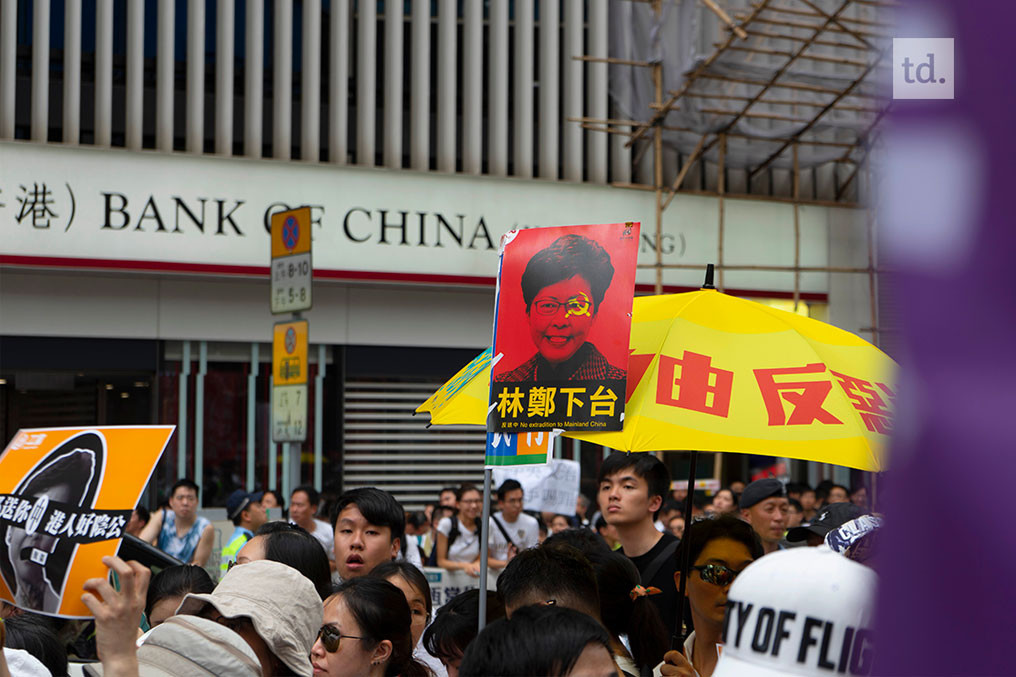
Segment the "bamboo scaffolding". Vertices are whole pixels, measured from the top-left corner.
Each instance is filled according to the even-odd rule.
[[[718,222],[717,278],[717,288],[721,293],[725,291],[724,278],[724,243],[725,213],[724,195],[725,191],[725,166],[727,139],[724,134],[719,134],[718,162],[717,166]]]
[[[768,85],[774,88],[781,88],[837,95],[841,94],[843,90],[820,86],[801,83],[791,83],[787,82],[777,83],[772,83],[768,81],[762,81],[710,73],[705,73],[696,77],[703,79],[712,79],[739,83],[748,85],[764,87]],[[857,93],[851,93],[850,96],[855,97],[879,100],[881,98],[873,94]]]
[[[794,240],[794,265],[795,269],[800,268],[800,221],[799,217],[800,181],[800,177],[798,155],[798,147],[795,143],[792,148],[793,164],[792,184],[793,206]],[[794,270],[794,311],[797,312],[800,299],[800,271]]]
[[[833,15],[829,16],[821,27],[816,27],[811,39],[802,44],[775,73],[770,79],[768,83],[747,102],[741,112],[726,124],[726,129],[732,128],[765,93],[774,86],[776,82],[789,68],[823,31],[828,29],[837,16],[848,8],[852,0],[844,0]]]
[[[737,37],[743,40],[747,39],[747,33],[740,26],[736,25],[729,15],[713,0],[702,0],[703,4],[719,17]]]
[[[668,106],[673,105],[683,92],[689,88],[699,74],[703,73],[723,52],[726,47],[722,47],[697,66],[695,70],[689,75],[681,89],[674,93],[672,92],[667,104]],[[656,113],[648,123],[638,129],[625,147],[630,147],[653,125],[659,124],[666,115],[666,112],[661,111]],[[746,23],[764,9],[770,0],[761,0],[749,16],[749,20],[743,23]],[[733,43],[736,36],[732,32],[723,45],[728,46]]]
[[[841,58],[810,54],[803,54],[798,58],[830,63],[860,67],[865,67],[868,63],[858,60]],[[740,51],[778,56],[790,57],[793,52],[748,46],[737,46],[733,45],[726,48],[732,51]],[[721,44],[715,42],[713,46]]]
[[[803,37],[778,33],[772,33],[759,30],[749,27],[747,30],[750,36],[762,37],[766,38],[801,42],[805,40]],[[867,52],[871,50],[866,45],[850,44],[846,43],[820,40],[815,40],[812,44],[845,49],[852,49],[858,51]]]
[[[793,204],[793,197],[747,193],[726,193],[725,198],[729,200],[735,199],[742,200]],[[861,204],[854,202],[827,200],[802,197],[800,201],[802,205],[856,209],[863,208]],[[611,187],[651,192],[655,190],[654,186],[625,182],[611,182]],[[716,197],[715,191],[683,188],[678,192],[688,195]]]
[[[826,16],[825,12],[818,8],[811,12],[770,5],[766,11],[778,12],[787,14],[820,18]],[[840,17],[838,21],[842,21],[884,28],[893,28],[888,23],[855,18],[844,17]],[[810,7],[814,7],[813,3],[806,0],[798,0]]]
[[[868,273],[874,270],[867,267],[823,266],[792,266],[725,264],[721,266],[717,264],[715,268],[717,272],[722,269],[730,271],[764,271],[768,272],[835,273]],[[702,270],[706,267],[705,263],[668,264],[662,264],[664,269],[687,270]],[[654,268],[657,264],[638,264],[636,268],[645,269]],[[884,270],[880,271],[875,268],[874,272],[885,272]]]
[[[890,39],[892,35],[881,33],[876,33],[869,31],[860,31],[846,30],[838,26],[830,26],[823,29],[822,25],[806,22],[799,22],[783,20],[768,19],[755,17],[751,20],[752,23],[778,26],[811,30],[827,30],[848,35],[865,43],[865,49],[870,47],[864,39],[869,38],[880,40]],[[739,14],[734,16],[747,23],[747,15]]]
[[[776,99],[771,99],[765,98],[756,103],[779,106],[804,106],[818,108],[824,107],[827,102],[821,102],[794,100]],[[711,94],[700,92],[686,92],[683,97],[700,98],[705,98],[725,100],[734,100],[749,101],[750,97],[742,95],[731,95]],[[883,112],[884,108],[878,108],[867,106],[863,106],[841,105],[839,104],[835,106],[836,110],[868,113],[877,114]],[[852,148],[854,144],[850,144]]]
[[[637,127],[643,125],[642,121],[615,119],[605,119],[582,117],[568,117],[566,121],[579,123],[583,128],[591,130],[630,136],[633,132],[609,127],[611,125]],[[800,139],[796,142],[801,145],[832,147],[838,147],[852,150],[857,148],[857,144],[845,142]],[[783,139],[739,133],[727,132],[727,137],[750,140],[760,143],[781,143]],[[662,130],[701,135],[701,131],[686,127],[661,125]],[[842,159],[836,161],[851,161],[848,159]]]
[[[873,50],[874,46],[870,42],[863,37],[863,31],[846,26],[843,22],[849,20],[845,17],[838,17],[833,20],[836,26]],[[822,8],[816,5],[810,0],[798,0],[808,6],[815,12],[825,17],[829,16]],[[857,23],[864,25],[873,25],[864,20],[857,20]],[[880,27],[890,27],[882,23]]]
[[[839,101],[849,95],[852,90],[860,84],[881,60],[884,53],[883,51],[878,56],[866,70],[833,100],[814,117],[805,127],[794,134],[792,138],[784,142],[783,146],[772,154],[761,164],[749,173],[749,177],[753,176],[773,162],[797,137],[812,127]]]
[[[704,144],[708,134],[703,134],[697,145],[682,167],[674,181],[670,189],[666,200],[663,205],[663,211],[667,208],[680,188],[687,174],[694,163],[698,160],[702,153]]]

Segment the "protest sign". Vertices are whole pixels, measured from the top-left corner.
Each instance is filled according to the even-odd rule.
[[[559,459],[553,459],[548,464],[497,468],[492,469],[494,485],[499,486],[507,479],[515,479],[523,486],[524,506],[526,510],[558,513],[570,516],[574,514],[580,486],[580,469],[578,461]]]
[[[116,554],[125,527],[175,427],[171,426],[26,429],[18,432],[0,457],[0,598],[26,610],[70,619],[92,616],[80,599],[86,579],[107,576],[101,557]]]
[[[552,453],[555,438],[560,434],[561,430],[521,433],[487,433],[487,438],[485,466],[490,468],[513,465],[523,465],[546,464]]]
[[[431,594],[432,606],[435,611],[461,593],[480,587],[480,578],[473,576],[462,570],[449,570],[439,567],[425,567],[423,571],[427,579]],[[492,590],[496,588],[496,581],[498,573],[494,570],[488,570],[487,583],[487,589]]]
[[[488,432],[524,432],[557,428],[572,431],[617,431],[622,428],[639,226],[638,222],[529,229],[510,232],[503,237],[498,279],[493,352],[499,360],[493,365]]]

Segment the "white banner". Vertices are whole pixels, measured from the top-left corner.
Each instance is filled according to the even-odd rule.
[[[507,479],[515,479],[522,485],[524,494],[524,506],[526,510],[557,513],[569,516],[574,515],[580,484],[580,467],[578,461],[559,459],[553,459],[547,465],[513,466],[492,469],[492,476],[495,487],[499,486]]]
[[[512,229],[538,226],[643,221],[638,263],[653,263],[660,248],[664,263],[704,263],[717,260],[718,202],[714,197],[681,194],[667,210],[659,243],[654,229],[654,193],[589,184],[229,158],[6,142],[0,144],[0,262],[11,264],[266,276],[269,264],[270,218],[273,213],[302,205],[310,206],[315,279],[381,279],[399,281],[493,284],[497,269],[497,245],[502,234]],[[775,202],[729,199],[725,203],[725,262],[793,266],[793,207]],[[830,208],[810,206],[800,208],[801,266],[827,265]],[[731,288],[792,291],[793,273],[727,271],[724,282]],[[703,270],[664,270],[664,284],[699,287]],[[803,273],[802,286],[806,292],[826,292],[828,274]],[[636,280],[651,285],[655,271],[642,269]]]
[[[461,570],[449,571],[439,567],[425,567],[423,570],[430,588],[432,604],[435,611],[459,594],[468,590],[479,588],[480,579]],[[497,576],[492,572],[488,572],[488,591],[495,591]]]

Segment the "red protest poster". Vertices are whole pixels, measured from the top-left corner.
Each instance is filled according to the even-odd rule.
[[[107,576],[101,557],[116,554],[124,528],[175,427],[171,426],[117,427],[27,429],[19,431],[0,457],[0,598],[25,610],[73,619],[92,616],[80,599],[83,583],[90,578]]]
[[[632,308],[640,223],[623,223],[526,229],[507,233],[503,239],[496,306],[489,432],[521,432],[559,428],[565,430],[614,431],[622,428]]]

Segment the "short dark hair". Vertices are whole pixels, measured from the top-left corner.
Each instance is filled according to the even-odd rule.
[[[450,492],[457,495],[458,491],[458,488],[449,486],[450,487],[445,487],[440,490],[438,494],[440,498],[440,495],[447,492]]]
[[[189,478],[181,478],[174,483],[169,493],[170,499],[174,496],[176,491],[180,488],[192,489],[196,495],[200,496],[200,490],[197,484]]]
[[[833,484],[829,489],[829,493],[831,493],[832,489],[837,488],[842,489],[845,493],[849,499],[851,492],[846,486],[839,484]]]
[[[601,645],[611,656],[610,639],[606,630],[597,621],[582,613],[565,607],[533,605],[518,609],[510,620],[499,620],[485,628],[465,652],[459,671],[462,677],[484,677],[495,674],[505,677],[528,677],[532,675],[563,677],[569,674],[583,652],[590,644]]]
[[[425,575],[417,566],[405,560],[391,560],[377,565],[369,572],[368,576],[387,580],[391,575],[400,577],[418,590],[425,597],[427,620],[431,618],[433,606],[429,584]]]
[[[359,626],[359,634],[365,636],[369,650],[384,640],[392,642],[392,653],[384,671],[385,676],[426,677],[430,675],[429,670],[413,658],[413,646],[411,634],[411,612],[403,592],[398,588],[384,579],[367,576],[354,578],[344,582],[336,588],[333,596],[340,596]]]
[[[453,660],[462,657],[467,648],[477,635],[479,615],[479,590],[474,588],[461,593],[450,600],[438,609],[435,619],[425,630],[422,639],[423,647],[434,657]],[[495,592],[487,591],[486,620],[487,625],[505,616],[504,605]]]
[[[647,482],[649,499],[656,495],[665,498],[670,495],[671,476],[667,466],[654,455],[650,453],[631,453],[616,451],[603,460],[597,479],[598,485],[608,477],[616,474],[624,470],[631,469],[633,474]],[[653,516],[655,520],[659,513],[658,509]]]
[[[257,530],[256,535],[265,537],[264,549],[265,559],[285,564],[300,572],[312,583],[323,601],[332,593],[331,572],[328,557],[322,545],[315,537],[298,525],[280,521],[266,522]]]
[[[759,559],[764,553],[759,537],[751,526],[741,519],[730,514],[723,514],[716,517],[693,521],[686,526],[684,534],[675,553],[678,571],[682,566],[685,549],[689,551],[689,562],[692,566],[710,541],[721,539],[726,539],[744,544],[753,559]]]
[[[147,592],[145,608],[145,616],[150,616],[155,605],[160,601],[167,598],[182,596],[190,592],[199,593],[211,593],[215,585],[207,572],[201,566],[186,564],[182,564],[168,567],[160,571],[151,578]]]
[[[407,525],[410,525],[417,529],[427,524],[428,522],[425,511],[414,511],[408,513],[406,517]]]
[[[537,294],[544,288],[575,276],[581,276],[589,283],[595,312],[599,307],[612,280],[614,270],[608,252],[595,240],[581,235],[569,234],[558,238],[552,244],[536,253],[529,261],[521,279],[521,287],[528,312]]]
[[[563,544],[573,547],[588,558],[592,552],[610,551],[603,539],[591,530],[583,528],[570,528],[548,536],[542,545],[546,547]]]
[[[7,648],[24,650],[42,663],[52,675],[68,675],[68,665],[67,651],[54,630],[44,618],[31,613],[23,613],[5,620],[6,637],[5,644]]]
[[[338,517],[344,509],[354,504],[369,524],[380,527],[388,527],[391,532],[391,540],[393,544],[397,538],[401,544],[404,540],[405,526],[405,511],[391,493],[373,487],[363,487],[345,491],[337,501],[332,511],[330,518],[331,525],[334,531]]]
[[[148,509],[141,505],[135,507],[134,511],[142,522],[146,525],[150,520],[150,513]]]
[[[789,507],[793,509],[797,512],[803,512],[803,507],[801,503],[796,499],[788,499]]]
[[[513,479],[506,479],[497,490],[497,499],[501,501],[505,500],[507,493],[516,490],[523,490],[521,483]]]
[[[464,483],[456,489],[456,500],[461,501],[464,495],[469,492],[474,491],[482,494],[482,491],[474,485],[469,483]]]
[[[505,607],[519,608],[534,600],[556,599],[559,604],[577,609],[596,617],[599,613],[599,602],[594,571],[586,558],[578,549],[566,544],[550,544],[528,549],[521,552],[510,561],[497,579],[497,592]]]
[[[684,512],[684,505],[678,501],[671,499],[667,499],[669,500],[665,500],[661,508],[661,513],[671,511],[676,511],[683,516]]]
[[[286,504],[284,499],[281,495],[279,491],[274,489],[267,489],[262,493],[265,495],[271,494],[275,498],[281,512],[285,516],[286,508]]]
[[[320,493],[311,485],[301,485],[293,489],[290,498],[298,492],[302,492],[306,494],[309,504],[313,506],[319,505],[320,501]]]

